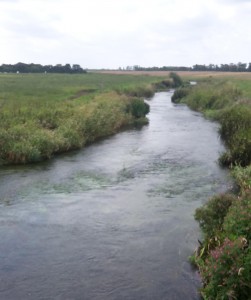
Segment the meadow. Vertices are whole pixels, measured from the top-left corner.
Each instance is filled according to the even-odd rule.
[[[50,158],[55,154],[77,149],[102,137],[115,133],[123,127],[131,124],[148,122],[145,117],[149,108],[142,98],[152,96],[155,90],[155,84],[160,81],[160,77],[141,76],[87,73],[87,74],[4,74],[0,74],[0,164],[22,164],[38,162]]]

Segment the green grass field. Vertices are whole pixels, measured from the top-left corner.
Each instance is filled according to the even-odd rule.
[[[153,77],[145,75],[140,76],[107,74],[91,73],[78,75],[68,74],[0,74],[0,96],[1,102],[6,99],[8,102],[14,100],[16,102],[31,100],[44,101],[52,101],[65,100],[82,90],[91,90],[103,91],[131,89],[147,85],[159,80],[162,77]]]
[[[50,158],[56,153],[64,152],[81,147],[101,137],[114,133],[124,126],[133,123],[135,118],[143,117],[145,106],[139,107],[139,102],[135,103],[135,97],[151,96],[154,91],[154,83],[159,82],[160,78],[143,75],[139,76],[89,73],[80,75],[42,74],[0,74],[0,164],[14,164],[35,162]],[[135,112],[136,105],[140,112]]]

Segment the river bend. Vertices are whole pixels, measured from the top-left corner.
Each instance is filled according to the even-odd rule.
[[[217,158],[224,149],[217,135],[218,125],[205,119],[198,113],[192,111],[185,106],[172,104],[170,100],[172,92],[160,92],[147,102],[150,104],[149,124],[140,129],[131,129],[117,134],[76,152],[60,156],[48,162],[30,166],[1,167],[0,175],[0,299],[9,300],[45,299],[50,300],[78,300],[157,299],[184,300],[199,299],[197,288],[201,285],[197,272],[191,268],[188,258],[197,246],[197,240],[200,236],[198,225],[193,218],[194,211],[212,195],[227,189],[230,184],[226,172],[218,167]]]

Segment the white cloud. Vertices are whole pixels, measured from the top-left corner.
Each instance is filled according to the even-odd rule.
[[[145,66],[182,65],[190,66],[196,63],[223,63],[243,61],[248,63],[251,44],[251,39],[248,33],[251,23],[251,1],[203,0],[176,0],[91,0],[17,0],[7,1],[0,0],[0,15],[1,63],[32,62],[43,63],[79,63],[84,67],[92,68],[115,67],[137,64]]]

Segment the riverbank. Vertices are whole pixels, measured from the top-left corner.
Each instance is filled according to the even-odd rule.
[[[0,74],[0,165],[33,163],[49,159],[56,154],[80,148],[101,138],[116,133],[124,127],[135,124],[143,124],[147,123],[146,115],[149,111],[149,106],[144,102],[143,97],[151,97],[157,89],[165,87],[163,83],[163,78],[144,76],[95,74],[70,75],[50,74]]]
[[[0,250],[2,261],[0,268],[0,299],[56,299],[60,297],[64,299],[84,299],[102,300],[107,299],[174,299],[199,300],[198,289],[201,285],[198,274],[187,260],[196,247],[200,229],[193,217],[194,211],[211,195],[225,189],[230,185],[226,171],[221,169],[216,162],[218,153],[224,149],[217,136],[218,125],[193,112],[186,106],[178,106],[171,103],[172,91],[157,93],[146,102],[150,104],[149,124],[140,128],[131,128],[97,142],[80,150],[60,155],[51,160],[32,165],[10,166],[0,168],[0,241]],[[209,139],[211,144],[205,146]]]
[[[227,148],[227,152],[221,154],[219,161],[221,165],[230,167],[239,189],[238,195],[232,194],[218,195],[212,198],[202,207],[196,210],[195,218],[199,223],[204,234],[204,238],[195,254],[190,260],[198,266],[204,285],[201,292],[204,299],[233,299],[244,300],[251,299],[251,249],[250,245],[251,239],[251,125],[251,110],[250,81],[237,79],[228,80],[224,78],[218,79],[207,77],[199,82],[197,86],[193,87],[188,86],[176,91],[173,98],[174,103],[185,103],[193,109],[202,112],[205,116],[218,121],[221,127],[219,133]]]

